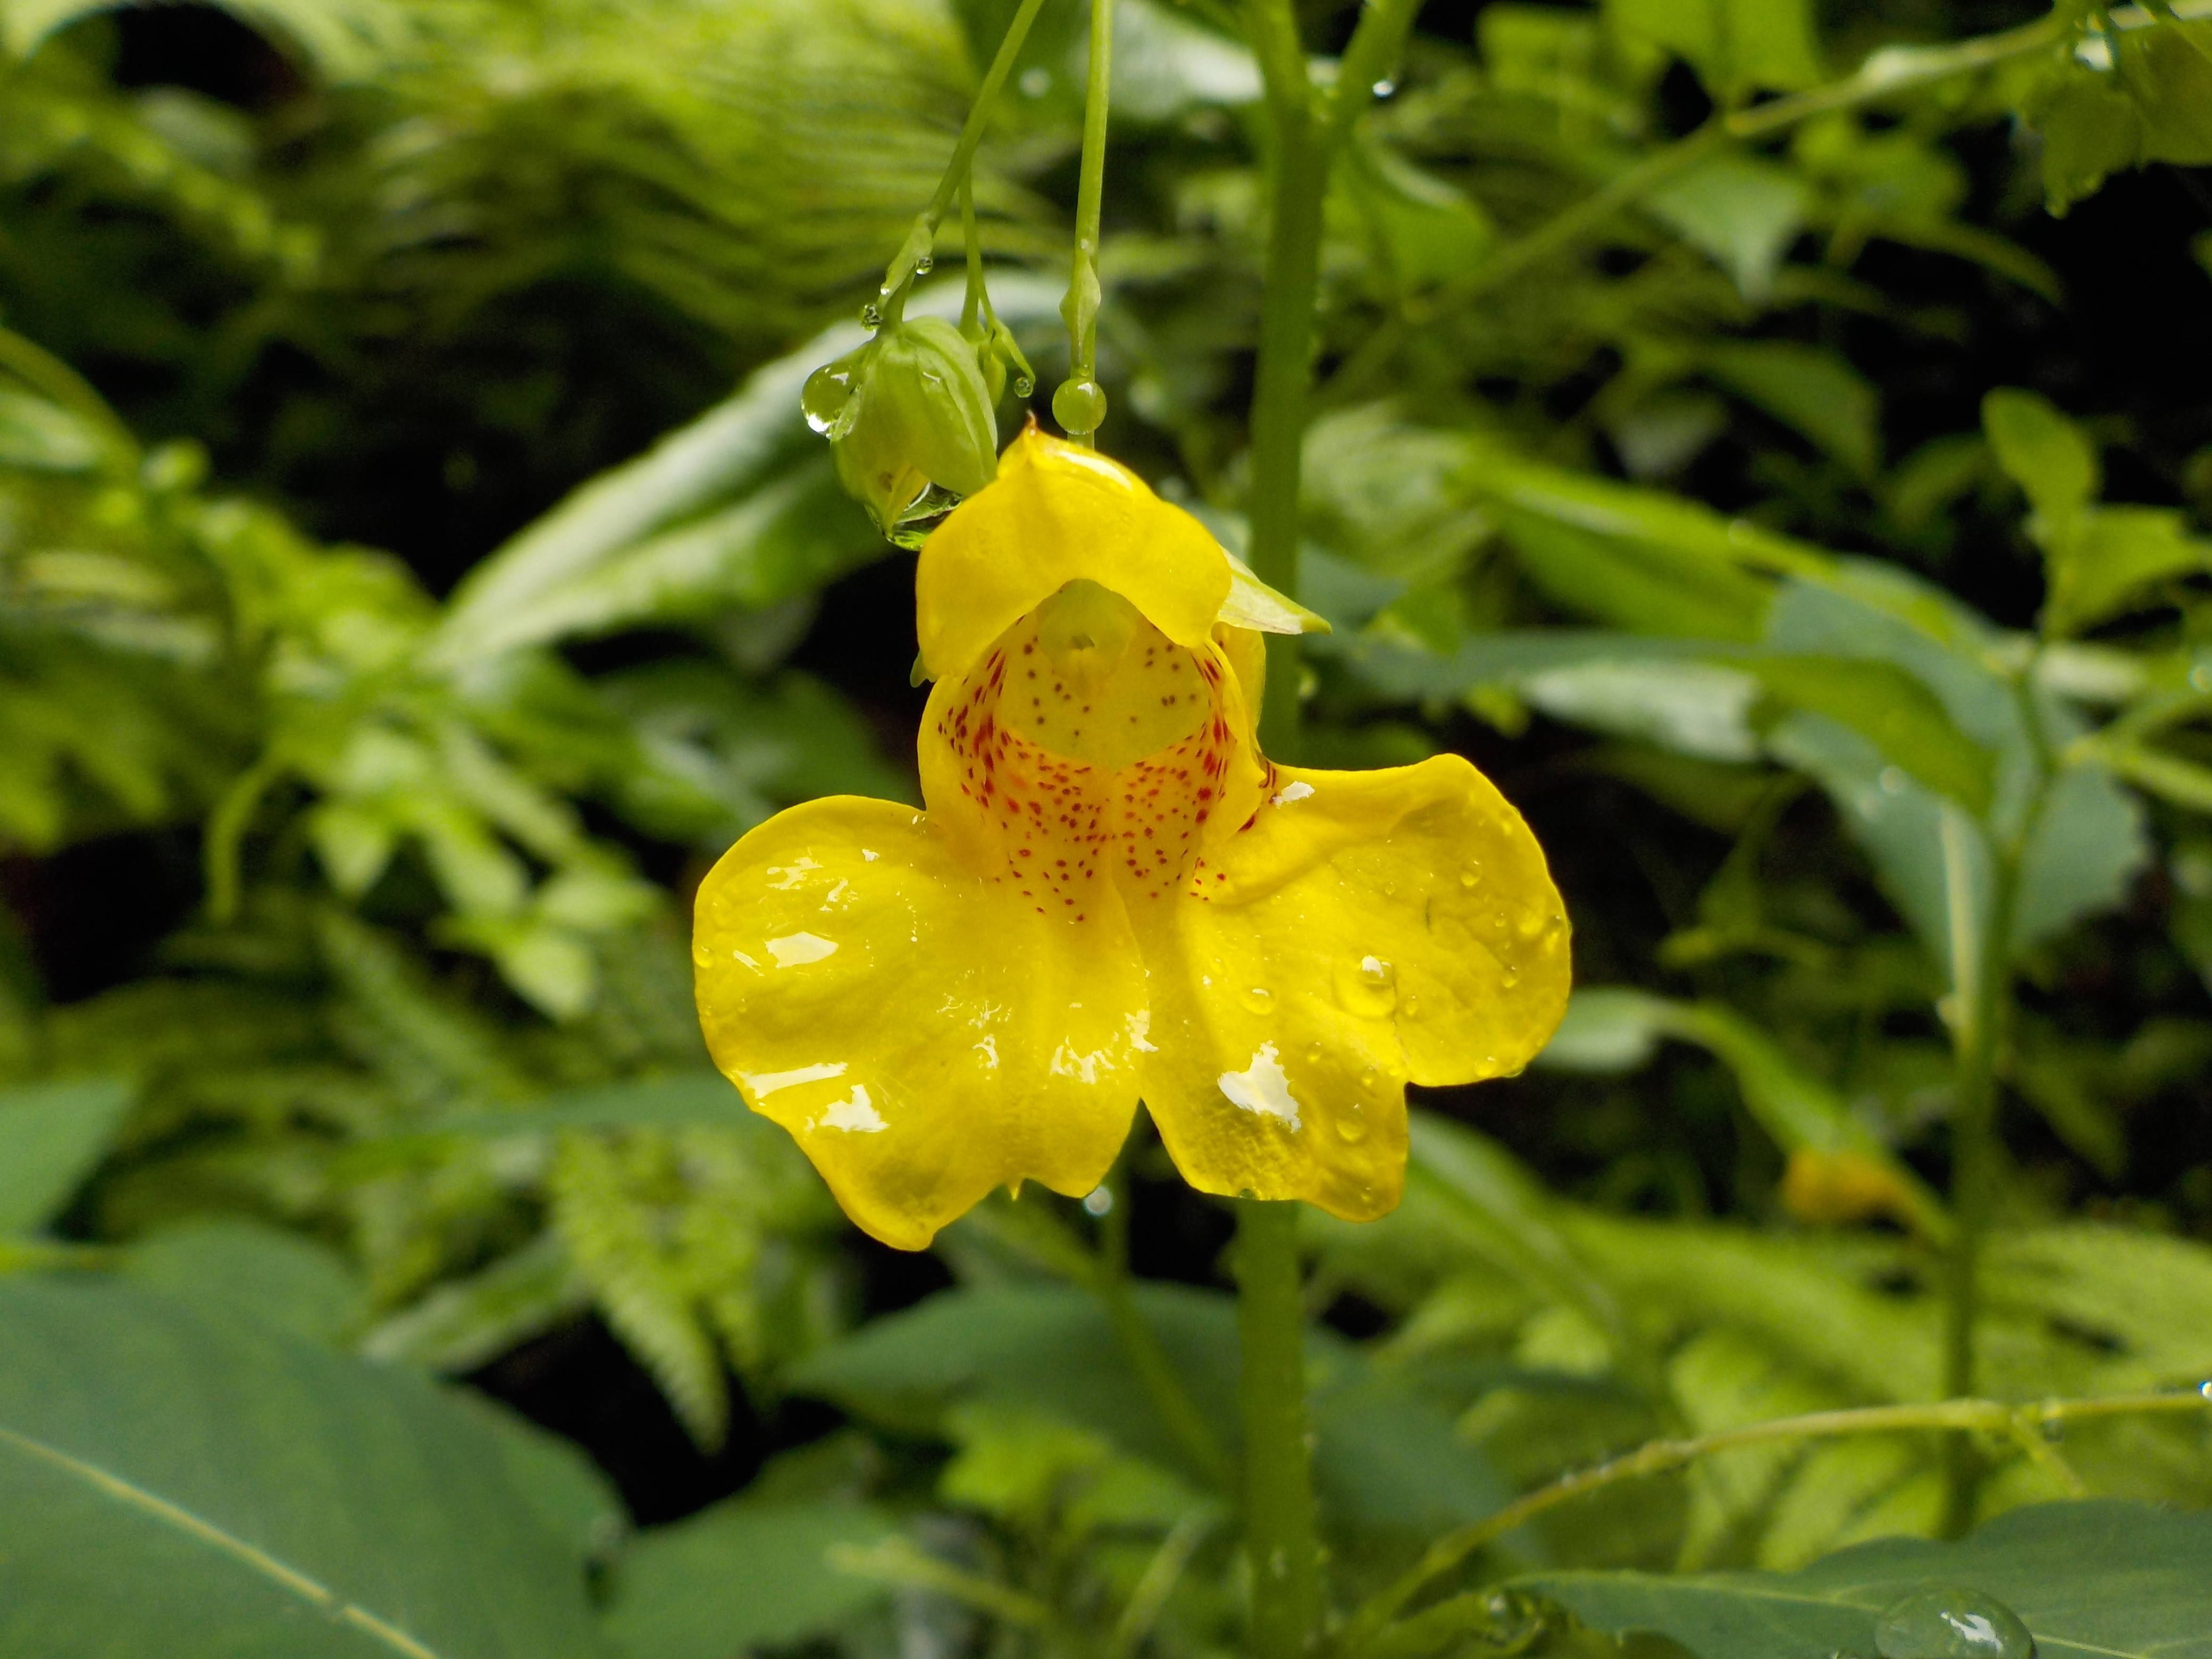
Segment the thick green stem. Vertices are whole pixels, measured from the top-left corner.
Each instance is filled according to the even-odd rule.
[[[1311,1474],[1304,1368],[1304,1310],[1294,1202],[1239,1200],[1236,1255],[1242,1360],[1240,1401],[1244,1427],[1243,1498],[1245,1534],[1251,1575],[1251,1602],[1248,1650],[1253,1659],[1303,1659],[1318,1635],[1322,1603],[1318,1536]]]
[[[1249,27],[1265,75],[1273,150],[1269,196],[1270,234],[1267,255],[1255,395],[1250,424],[1249,562],[1261,580],[1292,598],[1298,592],[1298,517],[1302,446],[1310,397],[1328,159],[1290,0],[1251,0]],[[1262,710],[1262,732],[1271,753],[1296,759],[1300,682],[1298,637],[1276,635],[1268,640],[1268,670]]]
[[[888,265],[879,289],[878,303],[896,305],[922,261],[933,254],[937,231],[963,181],[969,179],[973,158],[998,97],[1020,52],[1043,0],[1022,0],[986,74],[931,203],[917,217],[904,242]]]

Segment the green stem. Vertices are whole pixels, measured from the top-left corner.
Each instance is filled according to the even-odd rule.
[[[1305,57],[1291,0],[1250,0],[1249,28],[1265,80],[1273,151],[1269,197],[1269,225],[1255,384],[1250,425],[1249,562],[1261,580],[1294,599],[1298,592],[1298,514],[1303,437],[1308,416],[1328,166],[1327,147],[1308,82]],[[1300,688],[1299,641],[1295,635],[1270,636],[1261,729],[1271,753],[1296,758]]]
[[[1319,1633],[1322,1603],[1318,1536],[1311,1474],[1304,1368],[1304,1310],[1295,1202],[1237,1200],[1238,1230],[1236,1254],[1242,1358],[1240,1401],[1244,1427],[1243,1519],[1252,1583],[1248,1650],[1253,1659],[1304,1659]]]
[[[1976,1385],[1976,1328],[1978,1318],[1980,1258],[1995,1206],[1996,1070],[2000,1030],[2007,991],[2014,861],[1994,846],[1991,901],[1979,936],[1953,927],[1955,1018],[1951,1200],[1953,1231],[1943,1273],[1943,1392],[1954,1399],[1970,1395]],[[1972,1524],[1981,1469],[1972,1437],[1963,1433],[1945,1437],[1942,1452],[1943,1535],[1960,1536]],[[1953,894],[1962,894],[1964,837],[1972,833],[1959,816],[1947,811],[1942,835]]]
[[[1233,1488],[1233,1470],[1211,1426],[1182,1386],[1158,1337],[1137,1306],[1128,1275],[1128,1212],[1127,1153],[1126,1149],[1105,1182],[1111,1206],[1099,1219],[1099,1246],[1091,1271],[1091,1284],[1124,1350],[1163,1425],[1184,1455],[1218,1490],[1226,1493]]]
[[[887,267],[879,289],[878,302],[886,306],[896,303],[903,289],[910,283],[921,262],[933,253],[938,230],[962,183],[969,178],[972,160],[999,96],[1044,0],[1022,0],[985,76],[931,203],[916,219],[903,243]]]
[[[1070,336],[1070,386],[1090,387],[1096,384],[1097,317],[1103,296],[1097,263],[1102,234],[1103,180],[1109,112],[1114,0],[1092,0],[1084,125],[1076,216],[1076,234],[1069,289],[1060,309]],[[1090,447],[1095,446],[1096,418],[1087,427],[1067,432],[1071,441]]]

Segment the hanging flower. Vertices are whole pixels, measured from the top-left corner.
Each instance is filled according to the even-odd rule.
[[[1305,1200],[1347,1219],[1380,1217],[1399,1200],[1407,1152],[1406,1085],[1464,1083],[1518,1072],[1551,1035],[1568,994],[1568,928],[1540,848],[1518,814],[1468,763],[1449,755],[1393,770],[1343,773],[1273,764],[1253,735],[1265,659],[1259,628],[1296,629],[1295,611],[1238,568],[1202,526],[1115,463],[1030,430],[1006,452],[995,481],[957,509],[926,543],[916,573],[921,663],[935,680],[919,744],[925,812],[872,799],[826,798],[784,811],[730,848],[699,890],[695,935],[697,995],[710,1051],[750,1103],[795,1136],[855,1222],[887,1244],[915,1249],[998,1186],[1034,1180],[1070,1196],[1090,1192],[1108,1173],[1141,1097],[1184,1177],[1210,1194]]]

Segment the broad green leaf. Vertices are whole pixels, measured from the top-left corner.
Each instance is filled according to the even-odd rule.
[[[131,1085],[118,1079],[99,1079],[33,1085],[0,1091],[0,1236],[27,1233],[41,1228],[64,1206],[99,1161],[137,1093]]]
[[[0,1282],[0,1653],[25,1659],[119,1659],[154,1653],[181,1659],[562,1659],[599,1653],[572,1543],[548,1524],[544,1506],[516,1488],[506,1442],[483,1427],[480,1408],[459,1407],[419,1377],[338,1356],[243,1318],[117,1285]]]
[[[886,1600],[888,1590],[878,1582],[837,1570],[828,1559],[836,1547],[866,1548],[881,1543],[897,1531],[891,1517],[862,1503],[835,1498],[767,1501],[739,1496],[684,1521],[643,1532],[624,1550],[605,1618],[606,1633],[626,1659],[722,1659],[757,1646],[788,1646],[825,1633]]]
[[[1747,91],[1755,88],[1790,90],[1812,85],[1825,76],[1815,33],[1813,7],[1805,0],[1606,0],[1605,16],[1612,26],[1664,45],[1690,62],[1716,94]]]
[[[1654,1631],[1681,1641],[1705,1659],[1826,1659],[1836,1652],[1875,1653],[1876,1625],[1884,1611],[1917,1592],[1941,1589],[1993,1596],[2015,1613],[2033,1634],[2037,1659],[2202,1659],[2212,1654],[2205,1586],[2212,1582],[2212,1519],[2113,1501],[2051,1504],[2012,1511],[1955,1545],[1899,1539],[1859,1546],[1789,1575],[1547,1573],[1528,1581],[1601,1631]]]
[[[179,1300],[204,1304],[264,1322],[289,1334],[334,1347],[350,1334],[364,1311],[364,1287],[338,1252],[294,1232],[241,1218],[213,1218],[185,1222],[148,1237],[131,1247],[122,1267],[131,1280]]]
[[[2081,428],[2039,393],[2012,388],[1998,388],[1987,394],[1982,407],[1983,428],[2001,466],[2024,490],[2038,512],[2057,520],[2076,513],[2095,500],[2102,489],[2101,459],[2097,449]]]
[[[1709,347],[1704,360],[1707,374],[1776,419],[1790,427],[1862,477],[1872,478],[1881,459],[1879,392],[1844,357],[1831,350],[1786,342],[1741,342]]]

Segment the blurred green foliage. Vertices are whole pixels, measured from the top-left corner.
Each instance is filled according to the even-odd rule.
[[[0,6],[0,1654],[290,1654],[1231,1653],[1241,1625],[1226,1228],[1139,1138],[1115,1214],[1001,1196],[904,1266],[853,1235],[793,1149],[707,1071],[690,1004],[684,902],[706,860],[784,804],[837,792],[912,797],[905,572],[799,415],[805,374],[860,343],[857,307],[931,188],[1012,0],[257,0],[224,10]],[[1318,1478],[1340,1611],[1516,1493],[1641,1442],[1940,1395],[1956,1041],[1989,996],[2002,1105],[1975,1388],[2006,1401],[2192,1389],[2212,1372],[2212,532],[2211,262],[2212,27],[2204,9],[1929,0],[1433,4],[1331,180],[1301,597],[1335,624],[1306,661],[1307,757],[1367,766],[1466,749],[1536,823],[1571,903],[1581,988],[1562,1035],[1526,1080],[1419,1102],[1407,1201],[1364,1229],[1309,1219]],[[1942,1526],[1937,1437],[1924,1432],[1743,1444],[1548,1511],[1446,1574],[1364,1653],[1819,1655],[1872,1643],[1875,1613],[1832,1588],[1982,1571],[2057,1651],[2196,1651],[2207,1523],[2106,1504],[2023,1513],[1948,1556],[1899,1542],[1808,1572],[1802,1615],[1759,1624],[1736,1569],[1793,1573],[1839,1547]],[[1227,4],[1122,0],[1098,346],[1110,446],[1239,546],[1263,210],[1258,77]],[[1082,9],[1048,0],[976,174],[996,307],[1050,386],[1080,101]],[[2069,1422],[2062,1445],[1981,1444],[1980,1516],[2062,1498],[2212,1503],[2212,1430],[2171,1413]],[[640,1530],[578,1447],[440,1377],[473,1376],[573,1431],[623,1483]],[[665,1406],[573,1358],[608,1330]],[[1320,73],[1351,18],[1304,6]],[[624,1411],[681,1424],[648,1458]],[[913,315],[957,315],[955,283],[919,293]],[[2092,1593],[2126,1559],[2134,1601]]]

